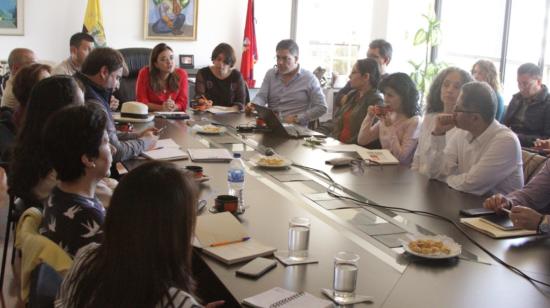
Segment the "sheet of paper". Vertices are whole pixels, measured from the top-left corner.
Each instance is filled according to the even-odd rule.
[[[209,112],[215,114],[237,113],[239,112],[239,107],[235,105],[235,106],[230,107],[220,106],[213,106],[207,110]]]

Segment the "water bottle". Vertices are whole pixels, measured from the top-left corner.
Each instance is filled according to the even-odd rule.
[[[244,213],[244,202],[243,198],[244,180],[245,173],[244,169],[244,165],[241,159],[241,155],[238,153],[234,153],[233,156],[234,157],[230,163],[228,173],[228,187],[229,189],[228,194],[238,197],[238,208],[237,213]]]

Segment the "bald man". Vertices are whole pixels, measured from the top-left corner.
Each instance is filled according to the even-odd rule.
[[[8,63],[10,70],[10,77],[7,82],[4,91],[0,105],[0,107],[8,107],[14,110],[20,107],[20,105],[13,93],[12,86],[12,82],[17,71],[22,67],[29,64],[36,62],[36,58],[34,53],[32,50],[24,48],[16,48],[11,51],[8,58]]]

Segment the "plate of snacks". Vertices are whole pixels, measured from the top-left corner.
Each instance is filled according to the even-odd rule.
[[[222,126],[217,126],[209,124],[207,125],[196,125],[192,128],[198,133],[205,134],[220,134],[225,132],[226,130],[226,128]]]
[[[437,235],[435,236],[419,236],[410,238],[408,241],[402,240],[402,248],[408,253],[420,257],[432,259],[443,259],[455,257],[461,254],[461,246],[451,238],[443,235]]]
[[[285,168],[289,167],[292,163],[288,160],[278,155],[264,156],[266,155],[261,155],[251,159],[251,161],[257,165],[257,166],[265,168]]]

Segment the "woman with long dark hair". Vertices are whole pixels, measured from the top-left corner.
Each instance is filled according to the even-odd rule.
[[[148,105],[150,111],[172,111],[176,110],[185,111],[188,103],[188,78],[187,73],[183,69],[175,67],[174,56],[173,50],[166,43],[160,43],[153,48],[150,58],[149,66],[142,68],[139,72],[136,84],[136,100]]]
[[[55,111],[72,104],[83,104],[84,98],[82,91],[71,76],[54,76],[39,81],[32,89],[21,127],[17,136],[10,167],[9,188],[14,194],[23,199],[28,206],[39,206],[50,194],[56,183],[56,174],[45,154],[42,142],[42,134],[46,121]]]
[[[423,174],[428,175],[428,166],[432,163],[427,154],[432,146],[440,146],[444,147],[446,142],[442,144],[432,144],[432,133],[434,129],[438,115],[443,114],[452,114],[458,98],[461,89],[464,84],[472,81],[471,75],[466,71],[456,67],[448,67],[440,72],[433,81],[430,87],[427,97],[425,112],[421,128],[416,151],[413,158],[411,169],[416,170]],[[451,138],[456,130],[452,129],[447,132],[445,139]]]
[[[194,286],[191,270],[192,239],[196,217],[197,187],[193,179],[179,170],[175,165],[166,162],[154,161],[142,165],[128,173],[121,181],[114,193],[104,224],[104,241],[100,244],[91,244],[80,251],[72,268],[64,280],[56,302],[56,307],[187,307],[194,307],[198,306],[193,296]],[[222,302],[217,302],[210,305],[216,305]]]
[[[388,149],[399,161],[402,165],[410,165],[417,145],[418,137],[421,122],[420,115],[419,94],[415,84],[407,74],[401,73],[394,73],[382,79],[379,87],[384,95],[385,112],[378,111],[380,107],[369,106],[367,115],[362,124],[358,137],[358,144],[365,145],[379,139],[383,149]],[[375,123],[375,119],[380,120]]]

